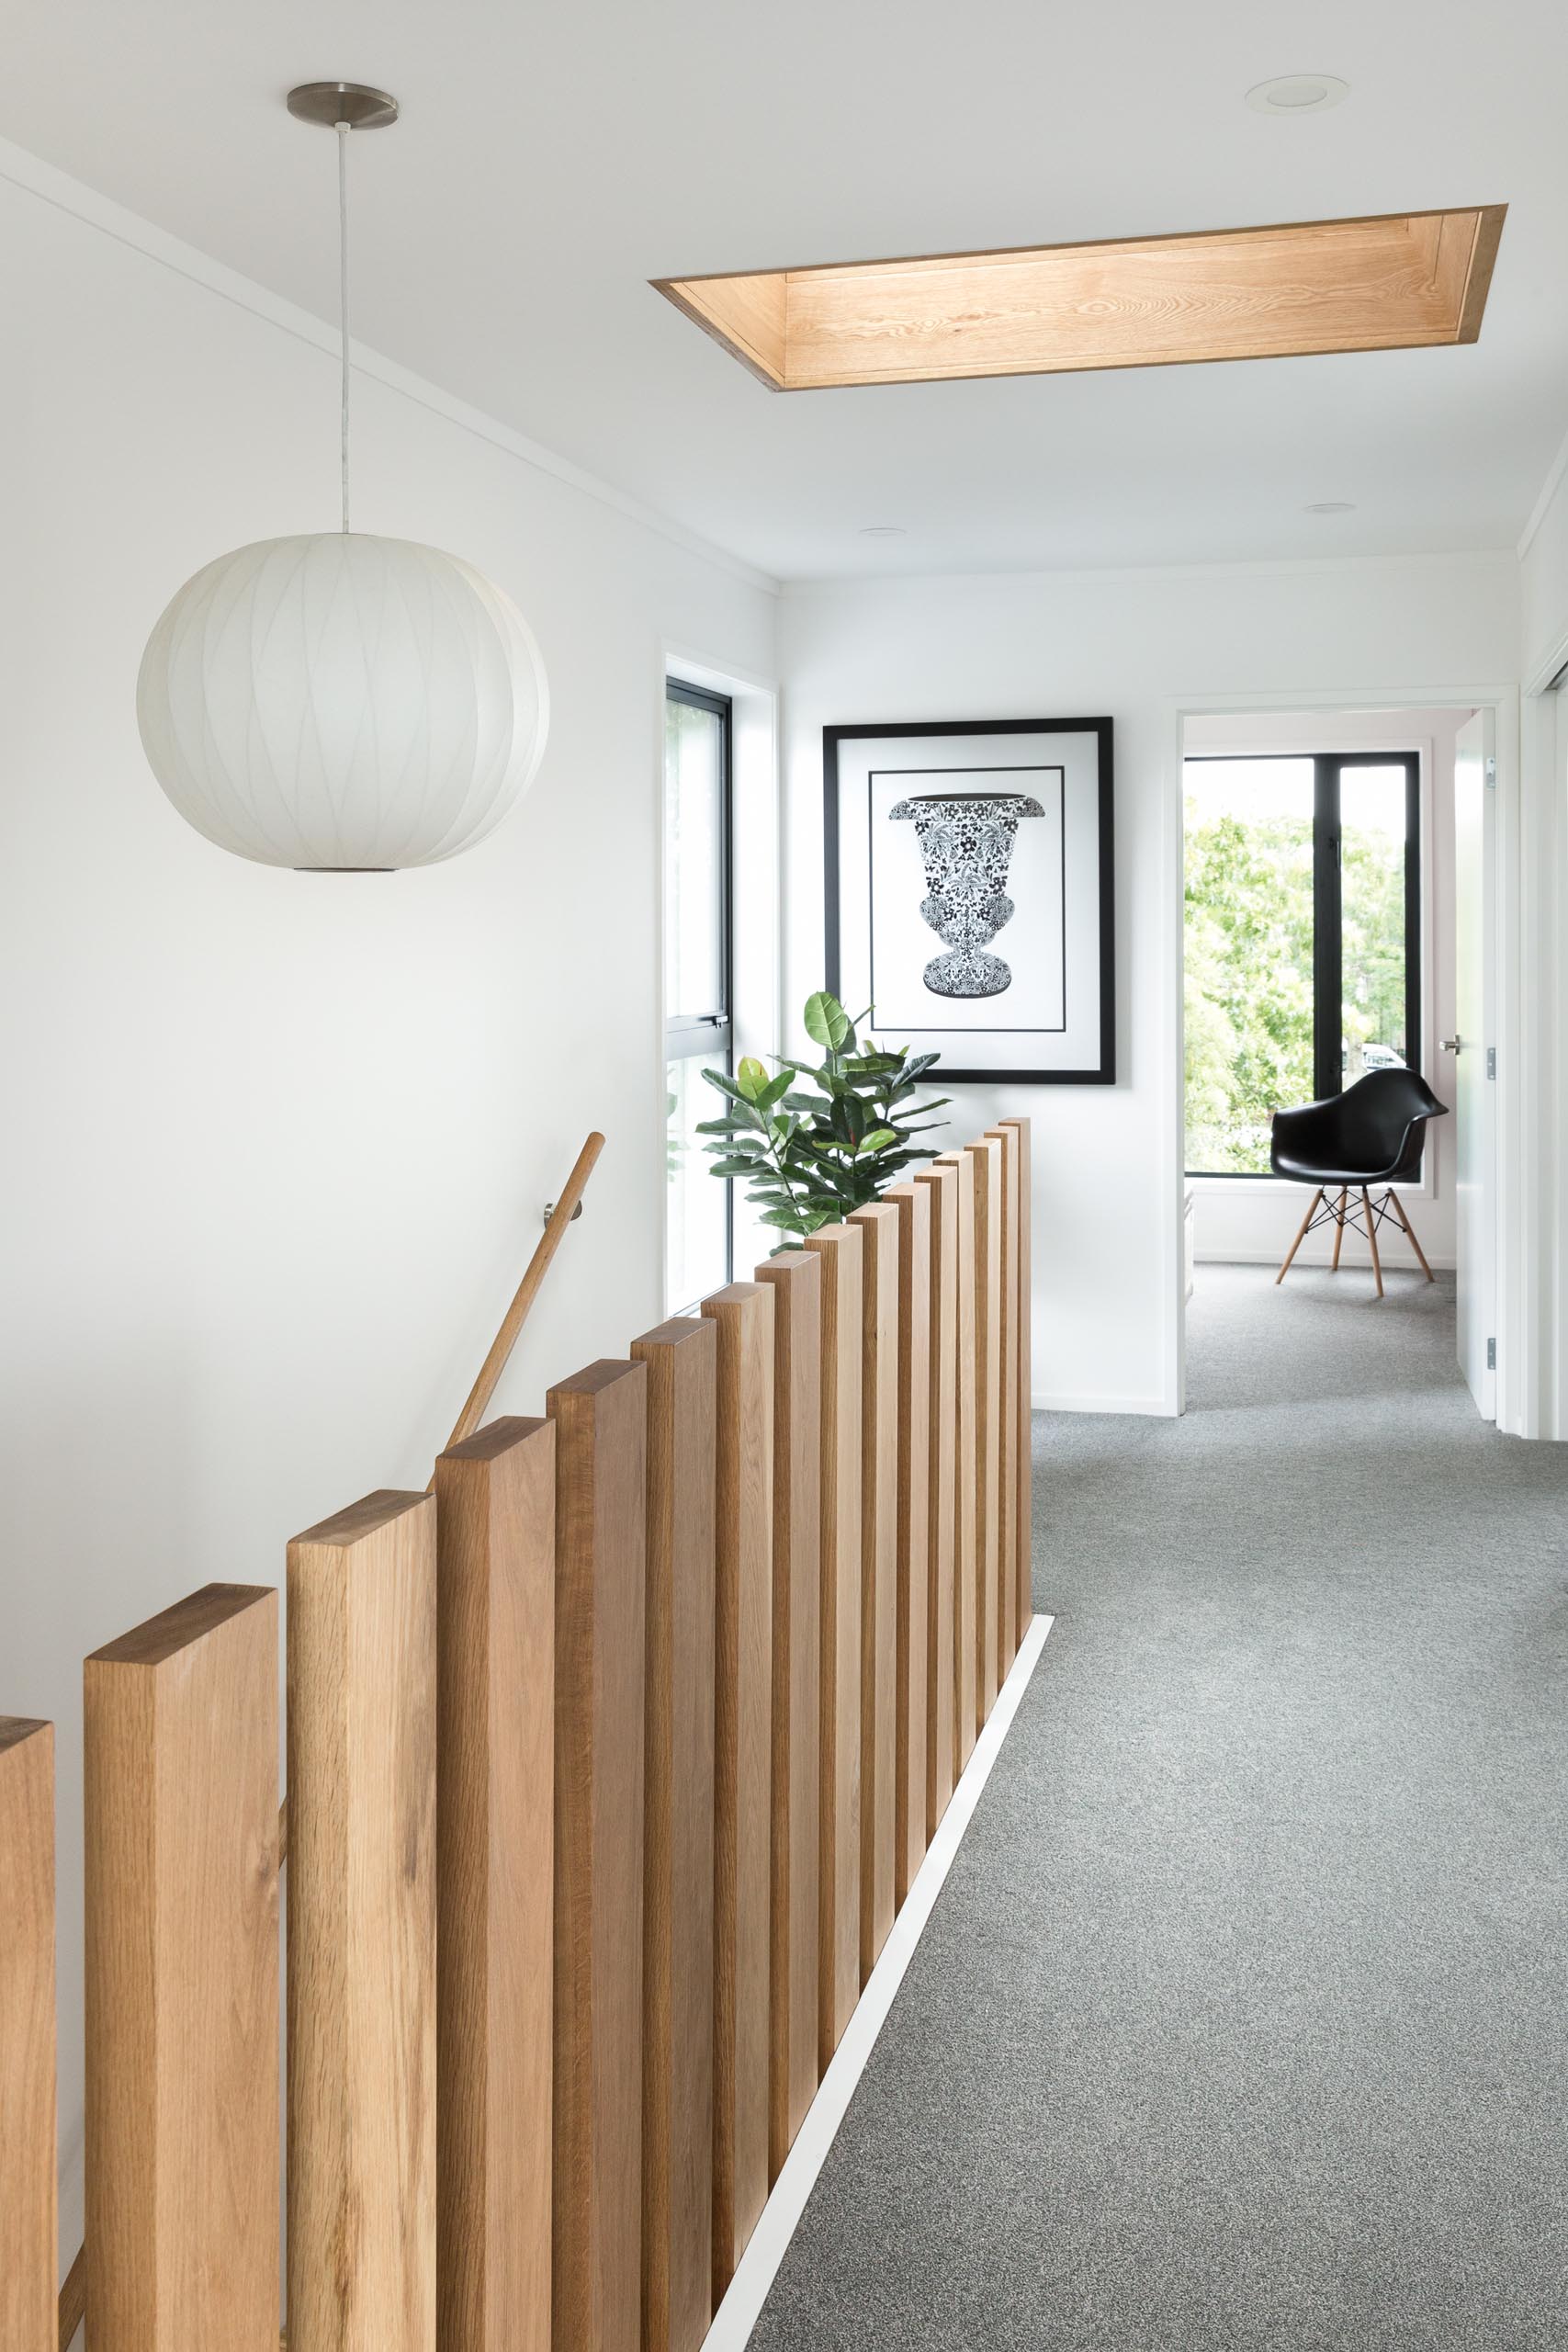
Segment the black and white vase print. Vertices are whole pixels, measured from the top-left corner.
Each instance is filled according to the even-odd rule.
[[[919,909],[922,919],[945,944],[947,952],[930,960],[922,975],[926,989],[951,1001],[1000,996],[1012,982],[1009,963],[985,949],[1013,916],[1016,908],[1005,888],[1019,822],[1045,814],[1039,801],[1023,794],[918,794],[899,800],[889,812],[889,820],[913,820],[921,852],[928,893]]]

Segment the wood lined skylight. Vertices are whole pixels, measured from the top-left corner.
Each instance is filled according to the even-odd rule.
[[[1429,346],[1476,341],[1506,207],[1501,205],[1141,239],[656,281],[658,288],[770,387],[784,390]]]

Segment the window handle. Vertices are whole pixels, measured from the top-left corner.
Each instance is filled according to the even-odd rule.
[[[1463,1046],[1462,1038],[1457,1034],[1451,1037],[1438,1040],[1440,1051],[1457,1056],[1461,1052]]]

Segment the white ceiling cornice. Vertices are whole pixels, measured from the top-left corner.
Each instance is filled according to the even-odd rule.
[[[1111,585],[1224,579],[1316,578],[1369,571],[1428,571],[1435,568],[1502,564],[1511,571],[1518,560],[1515,550],[1506,546],[1485,549],[1224,560],[1181,565],[1084,566],[1011,571],[865,574],[784,581],[778,592],[784,602],[829,594],[849,597],[866,592],[947,590],[956,585],[1005,589],[1098,584]]]
[[[339,348],[337,328],[162,229],[9,141],[0,139],[0,178],[130,247],[219,297],[243,308],[282,331],[334,356]],[[780,583],[767,574],[410,369],[355,340],[350,343],[355,369],[445,418],[538,471],[544,472],[750,587],[776,595]]]

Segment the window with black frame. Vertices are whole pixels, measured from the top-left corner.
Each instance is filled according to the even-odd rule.
[[[722,1114],[721,1099],[701,1076],[705,1067],[731,1070],[733,1051],[730,987],[730,790],[731,706],[726,698],[673,680],[667,684],[664,774],[664,981],[667,1102],[667,1193],[666,1306],[671,1313],[686,1308],[729,1281],[731,1270],[731,1186],[712,1177],[698,1124]]]
[[[1245,1177],[1269,1173],[1269,1132],[1274,1111],[1340,1092],[1371,1069],[1420,1066],[1420,766],[1415,752],[1256,756],[1193,756],[1184,760],[1187,1172]]]

